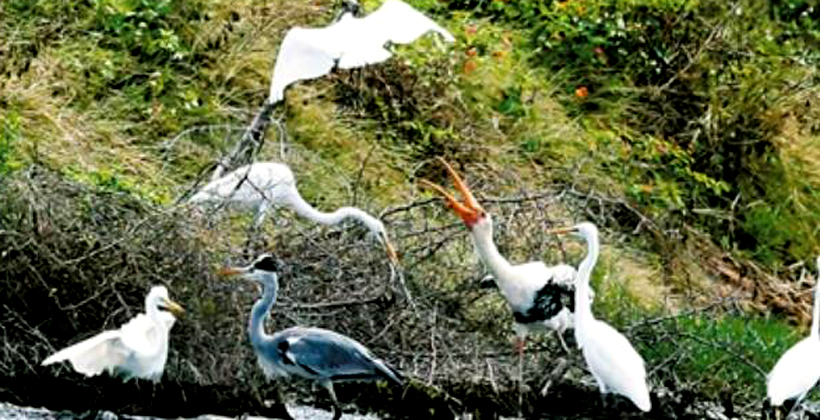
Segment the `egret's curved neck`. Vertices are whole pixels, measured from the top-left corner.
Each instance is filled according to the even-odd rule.
[[[155,331],[159,334],[168,334],[168,330],[165,323],[161,318],[161,314],[158,302],[151,300],[152,301],[146,300],[145,304],[146,306],[146,313],[149,318],[155,327]],[[161,350],[163,343],[167,346],[167,340],[158,339],[155,344],[158,347],[154,350]]]
[[[820,339],[820,333],[817,328],[820,328],[820,257],[817,261],[818,266],[818,270],[817,279],[815,283],[815,289],[813,306],[812,323],[810,334],[810,336],[816,339]]]
[[[334,225],[349,217],[359,220],[367,226],[371,226],[371,222],[374,218],[365,212],[357,208],[351,207],[342,207],[332,212],[326,213],[318,210],[304,200],[294,189],[294,193],[289,195],[288,202],[293,210],[301,216],[322,224],[329,225]]]
[[[513,286],[514,276],[512,266],[499,252],[492,238],[492,223],[491,218],[477,222],[480,223],[489,223],[488,226],[473,226],[470,231],[478,254],[481,259],[488,267],[495,277],[499,287],[504,291]]]
[[[586,238],[588,250],[586,258],[581,263],[576,277],[575,292],[575,306],[574,310],[575,324],[576,331],[581,329],[580,325],[592,321],[593,317],[589,295],[589,284],[592,271],[597,261],[599,253],[599,242],[597,233],[593,232]]]
[[[269,337],[264,328],[264,323],[268,316],[276,300],[278,288],[278,280],[267,278],[264,284],[262,297],[256,301],[252,308],[248,327],[248,331],[252,345],[256,346]]]

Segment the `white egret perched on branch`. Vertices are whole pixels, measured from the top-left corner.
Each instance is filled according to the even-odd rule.
[[[310,28],[294,27],[287,32],[279,50],[273,72],[268,103],[273,104],[283,99],[285,88],[294,82],[317,78],[329,73],[334,68],[348,69],[383,62],[392,56],[391,52],[386,48],[387,44],[408,44],[429,32],[436,32],[449,42],[454,42],[454,38],[449,32],[426,16],[400,0],[387,0],[377,10],[362,18],[356,16],[360,10],[359,4],[354,0],[343,0],[344,10],[338,20],[329,26],[321,28]]]
[[[190,203],[198,204],[209,203],[227,203],[248,208],[256,208],[256,215],[252,226],[257,227],[263,222],[270,205],[279,205],[288,207],[301,216],[322,224],[335,225],[348,218],[359,220],[384,246],[392,263],[398,263],[398,257],[382,222],[364,211],[354,207],[342,207],[330,213],[321,212],[305,201],[298,192],[294,175],[286,164],[271,162],[257,162],[239,168],[218,179],[207,184],[189,199]]]
[[[767,381],[767,395],[772,406],[778,411],[786,400],[795,400],[792,409],[797,406],[820,379],[820,331],[817,330],[820,326],[820,255],[817,259],[818,275],[815,286],[811,328],[809,336],[805,338],[793,346],[782,355],[768,376]]]
[[[422,184],[435,190],[444,197],[448,205],[463,221],[469,229],[479,258],[486,264],[501,292],[513,311],[516,334],[516,349],[522,354],[527,333],[531,330],[548,329],[556,331],[563,347],[568,350],[561,334],[573,325],[571,309],[575,282],[575,271],[572,267],[565,265],[550,267],[539,261],[535,261],[517,265],[513,265],[500,254],[493,241],[493,223],[491,215],[483,209],[461,178],[446,161],[440,159],[453,181],[456,188],[464,198],[464,203],[460,202],[442,187],[427,180],[421,180]],[[568,297],[568,304],[562,303],[562,297]]]
[[[260,366],[268,378],[296,376],[312,380],[327,390],[333,403],[334,413],[334,420],[341,418],[342,412],[333,387],[333,382],[385,380],[400,386],[403,384],[402,375],[371,354],[369,350],[353,339],[329,330],[318,328],[292,327],[271,335],[267,334],[264,328],[264,324],[276,300],[278,288],[278,277],[275,271],[275,262],[272,256],[264,253],[248,266],[223,268],[219,273],[223,275],[239,275],[248,280],[256,282],[264,287],[262,297],[253,305],[248,326],[248,332],[252,346]]]
[[[644,361],[624,335],[620,333],[608,324],[594,318],[589,297],[589,284],[590,276],[598,258],[599,250],[598,230],[593,223],[584,222],[569,228],[555,229],[550,232],[561,234],[572,233],[586,240],[588,249],[587,257],[580,264],[576,279],[574,320],[576,341],[583,354],[585,360],[599,387],[603,401],[608,393],[620,394],[630,399],[641,411],[648,412],[652,408],[647,384]]]
[[[47,365],[68,360],[76,371],[86,376],[95,376],[105,371],[121,375],[126,379],[139,378],[158,381],[162,375],[167,358],[169,337],[169,332],[176,320],[173,314],[180,315],[185,311],[180,305],[170,300],[165,286],[154,286],[145,299],[146,313],[139,314],[117,330],[108,330],[59,351],[44,360],[41,365]]]

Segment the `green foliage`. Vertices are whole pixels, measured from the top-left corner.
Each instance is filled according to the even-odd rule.
[[[676,375],[685,381],[697,381],[707,394],[716,395],[727,388],[731,390],[736,400],[759,399],[765,395],[765,373],[770,371],[780,356],[792,345],[802,337],[782,321],[741,315],[728,315],[714,316],[701,314],[676,318],[660,328],[663,332],[656,330],[651,333],[661,337],[643,342],[639,350],[646,358],[649,366],[657,366],[661,363],[667,363],[666,367],[657,372],[664,377]]]
[[[7,110],[5,115],[0,116],[0,177],[7,176],[18,166],[15,162],[13,155],[14,144],[19,141],[20,133],[20,116],[15,112],[11,110]]]
[[[185,27],[174,21],[182,19],[196,19],[199,14],[199,4],[195,1],[147,0],[95,0],[97,28],[100,32],[101,44],[129,51],[142,59],[153,59],[157,61],[180,60],[186,57],[190,52],[190,47],[186,42],[185,36],[179,33]]]

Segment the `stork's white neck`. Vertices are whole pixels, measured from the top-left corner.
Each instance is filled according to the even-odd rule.
[[[487,215],[470,228],[471,235],[473,239],[476,250],[480,258],[493,274],[500,289],[507,296],[511,296],[515,287],[515,273],[511,264],[499,252],[493,240],[492,218]]]

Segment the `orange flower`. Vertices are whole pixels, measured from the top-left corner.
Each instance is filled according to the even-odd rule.
[[[506,55],[506,51],[500,50],[498,51],[494,51],[492,54],[493,57],[497,58],[501,58],[505,56]]]
[[[466,51],[466,55],[470,57],[475,57],[477,54],[477,50],[474,48],[470,48],[470,49]]]
[[[472,72],[477,68],[477,64],[475,61],[471,60],[467,60],[464,64],[463,69],[464,74],[468,74]]]
[[[583,99],[587,98],[589,93],[588,88],[584,86],[580,86],[575,90],[575,94],[577,98]]]

